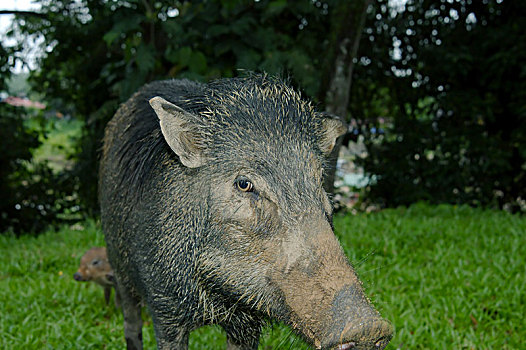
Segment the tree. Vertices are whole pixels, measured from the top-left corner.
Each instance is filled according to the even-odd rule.
[[[0,103],[0,192],[2,196],[0,203],[0,233],[11,231],[17,234],[40,231],[49,225],[58,223],[64,212],[76,204],[72,195],[74,191],[74,183],[60,176],[53,173],[46,163],[40,163],[32,162],[32,151],[40,145],[40,138],[44,135],[37,129],[28,127],[27,122],[29,118],[38,119],[38,112],[12,106],[5,103]],[[11,76],[10,68],[14,62],[8,59],[13,53],[0,44],[0,91],[4,92],[8,91],[7,81]]]
[[[368,193],[369,199],[391,207],[424,199],[433,202],[466,203],[477,205],[506,206],[519,211],[521,201],[526,197],[526,154],[524,150],[526,126],[525,84],[523,63],[526,57],[526,35],[524,31],[526,6],[523,2],[503,1],[442,1],[412,0],[396,12],[381,0],[376,2],[377,12],[368,19],[364,34],[366,38],[357,69],[361,84],[351,93],[355,96],[362,95],[364,100],[383,102],[383,110],[379,111],[387,122],[380,125],[378,118],[362,117],[387,130],[386,135],[370,133],[370,128],[364,128],[370,156],[361,162],[368,173],[376,175],[377,182],[371,186]],[[351,108],[358,113],[364,106],[358,103]]]
[[[29,17],[19,24],[25,34],[41,34],[46,54],[40,61],[40,71],[32,76],[33,86],[54,98],[60,98],[66,103],[75,107],[77,116],[86,120],[85,136],[81,147],[77,172],[82,184],[81,194],[86,208],[93,212],[97,211],[96,166],[103,128],[118,106],[144,83],[155,79],[171,77],[196,79],[201,81],[238,75],[241,70],[263,71],[290,77],[292,83],[309,97],[323,105],[325,93],[320,91],[324,64],[332,65],[323,58],[323,52],[331,51],[330,46],[338,45],[346,25],[343,17],[334,29],[343,32],[333,36],[336,40],[326,40],[327,29],[337,6],[342,6],[341,1],[302,1],[268,0],[258,1],[212,0],[200,2],[180,1],[128,1],[110,2],[88,1],[46,1],[41,1],[43,18]],[[354,7],[346,6],[346,10],[351,17]],[[358,30],[352,34],[352,40],[356,40]],[[340,102],[332,101],[330,106],[336,106]]]
[[[32,74],[33,86],[51,99],[60,100],[86,122],[82,141],[79,145],[78,168],[71,176],[80,178],[83,206],[89,213],[97,212],[97,159],[104,126],[121,103],[146,82],[167,77],[188,78],[204,81],[243,74],[239,69],[261,71],[288,76],[292,84],[324,109],[343,118],[353,117],[362,129],[370,157],[359,161],[375,181],[368,190],[369,199],[390,206],[421,200],[492,205],[517,205],[525,198],[524,141],[524,84],[520,79],[524,54],[524,5],[505,0],[451,1],[410,0],[396,8],[388,0],[326,1],[247,0],[163,1],[135,0],[111,2],[96,1],[42,0],[42,12],[37,16],[24,16],[18,25],[23,33],[42,35],[45,54],[40,61],[40,70]],[[332,172],[325,182],[328,190],[332,190]]]
[[[354,63],[357,53],[366,16],[371,0],[362,0],[364,1],[344,2],[338,3],[333,11],[331,23],[331,41],[329,45],[330,53],[327,57],[324,73],[322,78],[324,82],[320,92],[324,93],[325,109],[327,113],[340,117],[343,121],[347,120],[351,86],[353,74]],[[328,193],[334,193],[334,184],[337,161],[341,146],[344,138],[340,137],[330,155],[330,165],[324,182],[325,188]]]

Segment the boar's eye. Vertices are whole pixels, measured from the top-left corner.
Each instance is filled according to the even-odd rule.
[[[235,187],[241,191],[244,192],[251,192],[254,190],[254,186],[251,181],[244,177],[238,177],[235,181]]]
[[[97,260],[93,260],[92,263],[92,265],[95,266],[99,265],[101,262],[102,261],[95,259]]]

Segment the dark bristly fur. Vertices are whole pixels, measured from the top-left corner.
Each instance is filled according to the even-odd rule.
[[[269,318],[284,321],[319,349],[353,341],[360,345],[356,349],[383,348],[390,339],[391,326],[379,316],[364,296],[359,281],[344,256],[332,232],[330,220],[332,209],[322,184],[326,158],[343,129],[342,123],[314,111],[313,107],[279,79],[261,75],[253,75],[244,78],[222,79],[205,85],[185,80],[160,81],[147,85],[121,107],[106,129],[100,175],[100,193],[103,225],[110,259],[122,300],[128,349],[142,349],[140,307],[144,301],[152,315],[159,348],[186,349],[189,331],[207,324],[219,324],[227,331],[228,349],[256,349],[262,324]],[[238,181],[248,181],[252,187],[245,192]]]

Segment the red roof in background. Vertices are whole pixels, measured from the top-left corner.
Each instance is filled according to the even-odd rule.
[[[41,109],[45,109],[46,105],[42,103],[34,101],[29,100],[29,99],[12,96],[8,96],[8,97],[2,100],[1,102],[3,102],[13,106],[19,107],[23,107]]]

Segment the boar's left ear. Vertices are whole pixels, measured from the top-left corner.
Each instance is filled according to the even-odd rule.
[[[343,135],[347,132],[347,126],[345,122],[339,117],[331,114],[325,113],[320,114],[321,119],[319,147],[324,154],[328,156],[332,151],[336,143],[337,138]]]
[[[199,129],[196,117],[177,106],[167,101],[161,97],[158,96],[151,99],[149,102],[160,120],[161,131],[166,141],[170,147],[179,157],[182,164],[190,168],[195,168],[203,165],[206,161],[204,153],[204,139]]]

